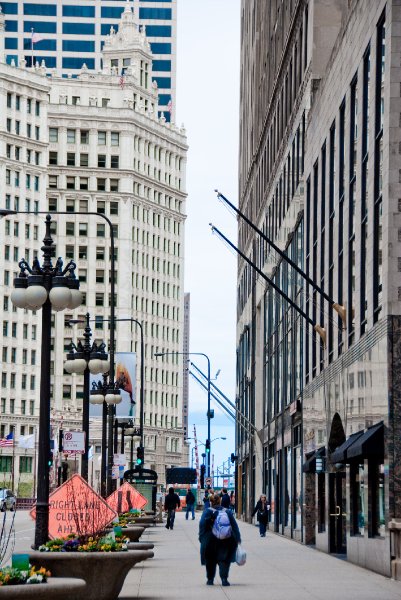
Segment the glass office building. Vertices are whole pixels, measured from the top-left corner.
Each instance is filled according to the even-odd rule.
[[[6,16],[5,24],[6,28],[5,48],[8,64],[14,60],[16,64],[24,57],[28,65],[44,60],[48,69],[53,69],[67,77],[77,75],[84,63],[90,70],[99,70],[101,66],[101,51],[105,37],[112,27],[117,30],[121,14],[128,0],[49,0],[45,5],[35,0],[17,0],[13,2],[0,2],[1,7]],[[168,121],[174,116],[174,102],[176,83],[176,0],[129,0],[129,4],[134,10],[139,26],[145,26],[147,35],[153,54],[153,74],[159,88],[159,106]]]

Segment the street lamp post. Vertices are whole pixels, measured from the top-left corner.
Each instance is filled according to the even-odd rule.
[[[84,391],[82,421],[82,427],[85,434],[85,447],[81,462],[81,476],[88,482],[88,463],[89,441],[89,415],[90,393],[90,374],[98,374],[108,372],[110,367],[108,356],[105,351],[105,344],[103,343],[98,346],[95,342],[91,344],[92,331],[90,325],[90,315],[88,312],[85,317],[84,342],[79,341],[77,345],[71,342],[71,350],[67,356],[67,360],[64,365],[64,370],[72,374],[84,374]],[[84,321],[78,320],[69,320],[70,324],[81,323]]]
[[[76,264],[71,259],[64,269],[62,259],[58,258],[54,267],[52,263],[53,241],[50,231],[51,223],[51,215],[46,215],[46,230],[42,248],[43,256],[43,261],[41,266],[38,257],[33,258],[32,269],[25,259],[19,261],[20,272],[14,280],[14,289],[11,295],[11,300],[15,307],[34,310],[42,309],[41,371],[40,393],[39,430],[36,516],[35,533],[35,547],[37,548],[48,540],[49,510],[49,472],[48,463],[50,455],[50,389],[51,385],[50,374],[51,346],[51,312],[52,308],[57,311],[77,308],[82,303],[82,295],[79,291],[79,282],[75,275]]]
[[[110,364],[109,375],[110,384],[114,387],[115,363],[114,357],[115,347],[115,242],[113,225],[110,219],[104,214],[91,211],[87,212],[83,211],[50,211],[54,214],[71,216],[72,214],[76,215],[93,216],[105,220],[109,226],[110,238],[110,260],[111,264],[110,281],[111,298],[110,299],[110,332],[109,355]],[[47,211],[18,211],[10,209],[0,209],[0,218],[20,214],[28,214],[35,215],[46,214],[49,219],[51,218]],[[114,408],[110,406],[109,419],[109,446],[112,450],[113,442],[113,430]],[[107,479],[109,491],[112,492],[113,485],[111,476],[113,461],[112,451],[110,451],[108,458],[108,475]],[[77,285],[76,289],[77,291],[80,283],[76,279]],[[50,374],[48,386],[50,386]],[[105,408],[103,414],[105,416]]]
[[[160,357],[171,354],[174,355],[183,355],[187,356],[192,355],[202,356],[206,358],[208,366],[207,377],[207,383],[208,381],[207,390],[208,406],[207,411],[208,433],[207,442],[210,442],[207,446],[207,476],[210,477],[210,466],[211,444],[211,419],[213,415],[211,411],[210,405],[211,397],[211,374],[210,361],[209,357],[205,353],[193,352],[176,352],[162,352],[153,354],[156,357]]]
[[[119,382],[111,383],[107,373],[103,375],[103,381],[92,382],[92,389],[90,392],[90,403],[96,405],[102,405],[103,409],[102,414],[102,443],[101,466],[101,496],[106,498],[108,489],[107,488],[107,463],[109,462],[107,459],[107,419],[109,406],[111,411],[115,405],[120,403],[122,398],[119,392]],[[109,447],[109,455],[113,454],[112,447]]]

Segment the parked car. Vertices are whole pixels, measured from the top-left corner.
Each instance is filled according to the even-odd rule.
[[[11,490],[9,489],[2,488],[1,490],[0,488],[0,511],[3,512],[7,509],[14,511],[16,510],[16,506],[17,500],[15,496]]]

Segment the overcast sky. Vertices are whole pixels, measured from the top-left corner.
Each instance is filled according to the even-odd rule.
[[[238,174],[240,4],[240,0],[178,0],[178,25],[176,122],[186,126],[189,147],[187,167],[187,209],[185,259],[185,290],[191,293],[190,351],[206,353],[210,357],[212,377],[221,369],[216,385],[234,401],[235,389],[236,257],[210,232],[209,223],[216,224],[231,240],[236,241],[236,220],[216,198],[216,187],[227,197],[237,204]],[[211,424],[211,438],[226,436],[228,441],[216,441],[212,446],[216,466],[221,464],[234,450],[234,424],[212,401],[217,415]],[[204,442],[207,436],[207,395],[190,377],[190,403],[189,436],[193,435],[193,424],[197,426],[198,438]],[[207,372],[206,358],[193,356],[192,360],[202,371]]]

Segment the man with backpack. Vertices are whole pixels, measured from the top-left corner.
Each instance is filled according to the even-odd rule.
[[[201,564],[206,566],[207,581],[207,585],[213,585],[217,564],[219,565],[219,572],[223,586],[229,586],[228,577],[231,562],[235,562],[235,557],[238,544],[242,541],[237,523],[231,511],[221,506],[221,499],[219,494],[215,494],[210,497],[210,508],[204,510],[199,527],[199,535],[201,559]]]
[[[195,497],[192,491],[189,489],[186,495],[186,520],[188,520],[188,516],[190,511],[192,514],[192,520],[196,519],[195,518],[194,508],[195,506]]]

